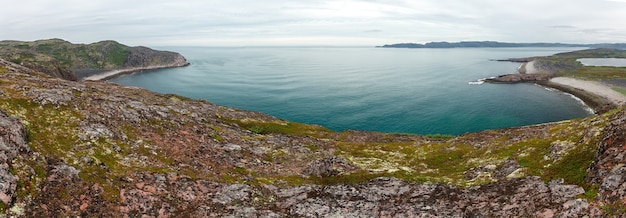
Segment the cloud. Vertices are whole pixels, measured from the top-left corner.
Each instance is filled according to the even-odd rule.
[[[555,25],[551,26],[548,26],[548,28],[564,29],[571,29],[576,28],[576,27],[568,25]]]
[[[249,45],[301,44],[314,45],[360,44],[369,46],[401,42],[454,41],[467,40],[491,40],[525,42],[535,41],[560,42],[623,42],[626,29],[621,23],[626,17],[624,0],[586,1],[552,0],[529,0],[508,4],[495,0],[426,0],[422,1],[400,0],[312,0],[304,1],[270,0],[259,1],[247,0],[183,0],[179,1],[159,0],[93,0],[89,1],[69,0],[48,1],[44,0],[21,0],[19,4],[4,4],[0,19],[0,39],[34,40],[44,38],[63,38],[73,42],[86,43],[108,39],[117,40],[130,45]],[[575,35],[589,29],[608,29],[600,32],[587,32],[587,36]]]

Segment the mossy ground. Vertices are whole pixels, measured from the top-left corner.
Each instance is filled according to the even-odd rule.
[[[586,186],[584,179],[587,174],[586,170],[592,162],[598,143],[601,139],[601,135],[593,135],[588,138],[584,139],[586,130],[592,128],[599,130],[606,124],[607,115],[596,117],[591,117],[581,120],[575,120],[550,125],[549,137],[537,136],[514,142],[509,141],[506,137],[495,138],[491,140],[485,139],[491,145],[479,148],[465,142],[462,136],[447,142],[434,142],[421,144],[409,142],[401,143],[373,143],[357,144],[345,142],[339,144],[337,154],[345,157],[360,168],[375,174],[380,173],[394,174],[408,181],[425,181],[463,186],[488,183],[493,181],[491,176],[481,177],[471,180],[467,180],[464,173],[473,168],[483,166],[500,166],[506,159],[513,158],[521,165],[525,176],[540,176],[547,181],[558,178],[564,178],[567,183]],[[546,157],[550,151],[553,142],[572,142],[573,146],[562,157],[555,161]]]

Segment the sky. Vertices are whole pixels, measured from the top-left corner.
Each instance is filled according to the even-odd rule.
[[[396,43],[442,41],[456,42],[461,41],[542,42],[585,43],[626,43],[626,0],[396,0],[174,0],[4,0],[0,17],[0,40],[12,40],[31,41],[40,39],[59,38],[75,43],[90,43],[105,40],[115,40],[127,45],[164,46],[172,45],[195,46],[373,46]]]

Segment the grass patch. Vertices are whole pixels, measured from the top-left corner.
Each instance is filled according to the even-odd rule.
[[[613,87],[612,89],[624,95],[626,95],[626,88],[617,87]]]
[[[339,143],[337,155],[342,155],[352,162],[355,166],[369,171],[375,176],[391,176],[411,182],[423,182],[427,181],[459,184],[464,172],[475,165],[468,162],[473,156],[476,151],[474,147],[462,144],[437,143],[416,145],[412,142],[394,142],[392,143],[371,143],[361,144]]]
[[[574,120],[553,125],[548,132],[550,136],[541,136],[518,140],[506,134],[489,140],[485,139],[483,147],[479,148],[464,143],[464,136],[459,137],[452,141],[442,141],[419,144],[412,142],[366,143],[357,144],[346,142],[338,142],[336,155],[342,156],[359,168],[367,171],[376,176],[391,176],[414,182],[433,182],[464,186],[483,184],[492,182],[496,171],[484,171],[488,173],[474,178],[467,177],[466,172],[472,168],[489,166],[493,169],[503,165],[507,159],[514,159],[520,164],[522,172],[521,176],[540,176],[546,181],[562,178],[569,184],[579,185],[589,190],[589,184],[585,183],[586,170],[593,160],[596,147],[602,136],[597,135],[582,142],[583,136],[589,128],[601,129],[605,126],[609,115]],[[554,143],[560,146],[568,145],[569,141],[573,145],[562,153],[556,162],[547,157]],[[595,193],[589,192],[590,198]]]
[[[574,76],[594,80],[600,80],[621,79],[626,79],[626,67],[619,67],[597,66],[586,66],[576,69]]]
[[[448,140],[453,138],[456,136],[444,134],[427,134],[429,135],[424,135],[425,138],[436,140]]]
[[[600,208],[602,211],[604,215],[612,216],[610,215],[612,215],[616,217],[620,217],[626,214],[626,204],[620,201],[616,201],[616,202],[608,204],[601,205]]]
[[[587,169],[593,161],[597,147],[598,146],[592,145],[580,145],[571,150],[568,154],[552,165],[546,169],[545,178],[550,179],[563,178],[566,182],[570,184],[575,184],[587,188],[588,185],[584,181],[587,175]]]
[[[312,136],[316,137],[321,138],[332,132],[332,131],[320,126],[315,125],[311,125],[293,122],[284,121],[274,122],[266,122],[262,121],[245,119],[243,120],[237,120],[221,118],[225,121],[229,123],[233,123],[238,125],[242,128],[246,129],[254,133],[263,135],[268,134],[281,134],[297,136]]]
[[[77,143],[78,139],[77,134],[77,126],[81,119],[79,113],[64,106],[57,106],[47,105],[43,106],[25,99],[19,99],[11,98],[0,102],[0,108],[4,109],[9,114],[17,117],[24,122],[27,133],[27,140],[34,151],[51,155],[64,160],[70,164],[72,161],[72,146]]]

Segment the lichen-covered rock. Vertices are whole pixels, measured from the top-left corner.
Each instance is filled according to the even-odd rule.
[[[332,157],[321,159],[314,162],[308,165],[301,173],[305,175],[310,175],[320,177],[335,176],[344,173],[354,171],[358,169],[344,159],[336,156],[332,156]]]
[[[626,111],[621,111],[614,115],[609,124],[604,131],[605,135],[597,150],[596,157],[589,170],[587,180],[594,184],[599,185],[599,198],[611,204],[620,204],[626,206]]]
[[[52,104],[53,105],[62,105],[66,106],[72,99],[72,92],[68,90],[58,89],[33,89],[25,93],[26,95],[32,98],[36,102],[42,105]]]
[[[17,187],[18,177],[12,174],[9,170],[9,166],[20,153],[26,153],[30,151],[30,147],[26,143],[26,132],[21,122],[14,117],[10,117],[5,114],[5,112],[0,110],[0,200],[5,205],[11,205],[15,196],[15,192]]]
[[[18,178],[7,170],[5,165],[5,167],[0,167],[0,202],[1,200],[4,205],[10,205],[13,201],[14,196],[17,185]]]

